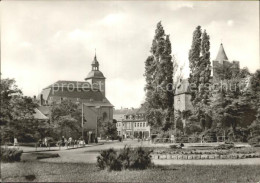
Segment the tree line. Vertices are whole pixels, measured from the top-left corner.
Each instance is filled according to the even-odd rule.
[[[260,69],[254,73],[250,73],[247,68],[236,70],[230,65],[224,65],[215,69],[218,81],[224,83],[223,86],[211,89],[215,84],[211,74],[212,68],[210,58],[210,37],[204,29],[203,32],[201,26],[197,26],[193,33],[191,47],[187,55],[189,62],[190,74],[188,79],[191,98],[192,110],[179,111],[174,108],[174,95],[176,90],[176,86],[179,81],[173,80],[177,74],[178,65],[172,51],[170,37],[166,33],[160,21],[157,25],[149,56],[145,62],[145,77],[146,81],[145,90],[146,98],[145,102],[146,112],[146,118],[152,127],[152,133],[165,133],[172,130],[176,133],[188,135],[206,135],[213,132],[223,136],[223,133],[231,139],[235,140],[246,141],[252,139],[256,140],[260,134],[259,125],[260,107]],[[185,125],[182,124],[185,119]]]

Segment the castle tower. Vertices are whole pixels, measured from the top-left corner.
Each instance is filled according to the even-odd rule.
[[[222,43],[221,43],[217,56],[215,60],[218,61],[219,61],[220,64],[223,64],[224,61],[228,61],[228,58],[226,54]]]
[[[240,61],[233,61],[231,62],[229,61],[225,51],[224,48],[223,44],[221,42],[220,46],[217,56],[215,60],[213,60],[213,81],[217,81],[219,80],[219,76],[216,71],[216,69],[220,68],[229,67],[230,67],[232,71],[234,74],[238,72],[239,72],[240,67],[239,62]]]
[[[85,79],[85,81],[91,82],[89,83],[91,84],[93,89],[97,89],[101,91],[104,96],[105,96],[105,79],[106,79],[101,71],[99,71],[99,62],[97,60],[96,53],[93,61],[91,65],[92,66],[92,70],[90,71]]]

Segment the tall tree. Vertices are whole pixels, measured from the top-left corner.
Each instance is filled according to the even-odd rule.
[[[191,48],[189,52],[190,75],[189,80],[191,91],[191,101],[194,107],[193,114],[193,118],[197,118],[203,130],[211,126],[211,113],[208,109],[209,102],[210,98],[210,89],[209,91],[210,83],[211,68],[210,63],[210,38],[205,29],[203,33],[202,33],[200,25],[199,27],[198,25],[193,33],[193,39]]]
[[[173,107],[173,70],[174,65],[173,63],[173,59],[171,55],[172,50],[171,49],[171,43],[168,35],[166,35],[161,22],[159,22],[155,31],[155,35],[152,44],[151,51],[151,55],[146,59],[145,64],[145,74],[144,74],[146,81],[145,89],[146,93],[146,116],[150,124],[154,127],[161,127],[161,129],[166,130],[170,128],[171,124],[171,118]]]
[[[199,67],[201,60],[200,53],[201,55],[201,34],[202,36],[201,26],[197,26],[194,32],[193,33],[193,38],[191,48],[189,52],[189,63],[190,71],[189,82],[191,86],[191,101],[193,104],[197,101],[195,101],[197,94],[199,86],[200,71]]]
[[[78,139],[81,135],[80,131],[81,129],[81,115],[82,115],[78,105],[74,103],[69,100],[63,100],[61,103],[53,105],[51,109],[51,122],[58,137],[65,136],[68,138],[70,136],[74,139]]]

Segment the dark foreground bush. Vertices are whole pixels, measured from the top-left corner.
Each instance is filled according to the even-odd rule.
[[[234,148],[234,144],[232,143],[227,143],[219,145],[213,149],[218,149],[227,150],[233,148]]]
[[[117,153],[113,148],[109,148],[111,149],[101,151],[100,155],[97,158],[97,164],[100,169],[108,169],[109,171],[114,170],[121,170],[122,168],[122,164],[118,158],[117,160]]]
[[[135,169],[144,169],[148,168],[151,164],[151,151],[146,150],[141,147],[139,147],[136,149],[131,153],[129,153],[130,157],[130,168]]]
[[[253,137],[248,140],[249,144],[253,146],[258,147],[260,146],[260,136],[257,136]]]
[[[151,164],[151,151],[150,150],[139,147],[135,149],[131,149],[130,147],[125,146],[124,149],[117,153],[114,149],[111,148],[107,150],[101,151],[100,155],[97,158],[97,164],[100,169],[106,169],[110,171],[113,170],[119,171],[123,169],[144,169],[148,168]]]
[[[1,161],[4,162],[12,162],[19,161],[21,160],[21,156],[23,152],[24,151],[13,148],[1,148]]]

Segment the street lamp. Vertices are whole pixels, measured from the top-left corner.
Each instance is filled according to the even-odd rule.
[[[84,104],[82,101],[82,142],[85,142],[84,141],[84,113],[83,106],[84,108]],[[84,144],[85,143],[83,143],[83,144]]]
[[[98,106],[94,107],[97,109],[96,115],[97,113],[96,122],[96,140],[98,137],[98,120],[99,114],[99,110],[101,107],[102,106]]]

